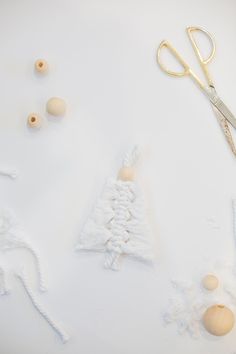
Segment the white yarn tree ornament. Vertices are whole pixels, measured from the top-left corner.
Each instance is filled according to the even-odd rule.
[[[0,251],[7,251],[22,248],[27,250],[31,253],[34,258],[37,272],[38,276],[39,290],[45,291],[44,280],[42,275],[40,259],[37,253],[31,245],[23,239],[24,234],[19,228],[17,224],[16,219],[14,215],[10,210],[5,209],[0,211]],[[21,282],[26,292],[35,308],[39,313],[57,333],[61,338],[63,342],[67,341],[69,337],[51,318],[43,309],[36,299],[26,279],[25,272],[21,272],[16,274],[18,278]],[[8,294],[8,291],[5,280],[5,274],[4,270],[0,266],[0,295]]]
[[[133,168],[138,158],[139,154],[137,146],[125,156],[123,163],[123,168],[129,168],[129,170],[123,170],[123,174],[129,172],[125,176],[125,181],[122,177],[119,179],[110,178],[105,186],[104,190],[91,215],[82,230],[78,244],[76,246],[76,250],[97,251],[105,252],[105,258],[104,267],[114,270],[119,270],[120,266],[120,259],[122,255],[134,257],[142,261],[151,261],[153,257],[147,237],[148,229],[145,218],[144,202],[137,184],[132,180],[133,172]]]

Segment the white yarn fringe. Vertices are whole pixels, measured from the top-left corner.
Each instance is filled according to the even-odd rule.
[[[119,261],[121,255],[127,255],[143,261],[151,261],[153,257],[147,237],[148,229],[145,219],[144,203],[139,190],[135,182],[131,181],[125,181],[110,179],[107,183],[101,196],[90,217],[82,230],[79,242],[76,247],[77,250],[88,250],[105,252],[105,258],[104,267],[114,270],[119,270],[120,266]],[[137,146],[132,151],[127,154],[124,160],[124,166],[132,166],[137,160],[139,154]]]
[[[40,291],[46,291],[45,286],[41,268],[41,264],[40,259],[37,253],[34,249],[30,244],[23,240],[22,235],[24,235],[17,226],[16,218],[12,212],[6,209],[2,209],[0,213],[0,250],[7,251],[19,248],[23,248],[29,251],[32,255],[35,261],[36,269],[39,281],[39,287]]]
[[[138,160],[140,156],[140,150],[138,146],[136,144],[134,147],[127,152],[123,160],[123,166],[126,167],[130,167],[135,165],[135,164]]]
[[[20,273],[16,273],[16,275],[20,281],[24,288],[32,303],[35,308],[39,313],[48,323],[52,328],[59,336],[63,342],[64,343],[68,341],[69,337],[67,333],[62,330],[52,318],[47,313],[38,302],[35,297],[31,289],[28,284],[27,280],[23,271]]]
[[[15,179],[18,177],[18,171],[16,170],[9,169],[5,169],[1,168],[0,171],[0,175],[5,176],[10,178]]]

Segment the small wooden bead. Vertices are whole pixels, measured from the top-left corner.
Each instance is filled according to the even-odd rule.
[[[235,321],[233,312],[230,309],[223,305],[215,305],[213,306],[208,308],[204,314],[203,317],[203,323],[206,330],[211,334],[217,336],[221,336],[225,335],[231,331],[234,325],[234,321]]]
[[[118,175],[118,179],[122,180],[123,181],[133,181],[135,176],[135,172],[133,168],[131,167],[122,167],[119,171]]]
[[[41,117],[37,114],[35,113],[31,113],[28,117],[27,121],[29,126],[32,128],[40,128],[42,123]]]
[[[46,105],[46,109],[49,114],[56,116],[62,116],[65,114],[66,110],[66,104],[64,100],[60,98],[56,97],[53,97],[49,99]]]
[[[43,59],[38,59],[35,63],[35,70],[40,73],[46,73],[48,70],[48,63]]]
[[[219,285],[219,281],[217,277],[215,275],[211,274],[207,274],[202,280],[203,287],[208,290],[211,291],[215,290],[218,286]]]

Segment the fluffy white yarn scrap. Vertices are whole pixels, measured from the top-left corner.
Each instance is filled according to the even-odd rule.
[[[131,181],[125,181],[113,179],[109,179],[105,186],[104,190],[91,215],[82,230],[79,241],[76,247],[77,250],[100,251],[105,253],[105,258],[104,267],[114,270],[120,270],[120,257],[123,255],[134,257],[142,261],[151,261],[153,257],[150,245],[147,237],[149,232],[145,218],[145,213],[144,202],[139,189],[135,182]],[[137,150],[136,148],[124,158],[124,166],[128,166],[134,163],[137,158]]]
[[[175,293],[169,301],[168,307],[163,315],[164,323],[167,324],[175,323],[180,334],[188,333],[193,337],[198,338],[200,335],[202,327],[201,319],[204,312],[208,307],[218,303],[229,304],[231,309],[236,310],[236,297],[235,264],[232,264],[227,261],[219,261],[212,265],[207,264],[204,268],[208,271],[203,271],[197,282],[176,281],[172,281],[173,290]],[[207,274],[215,274],[219,280],[219,286],[213,291],[208,291],[201,286],[202,278]],[[236,240],[236,200],[232,200],[233,211],[234,229],[235,242]]]
[[[45,291],[44,280],[42,275],[40,258],[37,253],[34,249],[29,243],[24,240],[24,233],[20,229],[16,220],[15,215],[11,211],[7,209],[0,210],[0,251],[7,251],[15,249],[22,248],[26,249],[33,255],[35,262],[37,274],[38,274],[39,290]],[[22,273],[17,273],[17,277],[21,282],[34,307],[60,337],[63,342],[66,342],[69,338],[68,336],[56,323],[47,313],[39,303],[36,299],[30,287],[26,278],[25,272],[20,272]],[[5,273],[4,269],[0,267],[0,295],[8,294],[5,278]]]
[[[19,227],[15,216],[12,211],[3,208],[0,212],[0,251],[8,251],[13,249],[22,248],[27,249],[32,255],[35,261],[36,269],[38,275],[39,283],[39,288],[41,291],[45,291],[45,287],[41,269],[41,264],[40,259],[37,253],[34,249],[29,243],[24,240],[24,234]]]

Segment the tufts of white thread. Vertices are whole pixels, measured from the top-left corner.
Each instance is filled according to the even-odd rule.
[[[19,175],[17,170],[5,169],[1,168],[0,171],[0,175],[8,177],[12,179],[16,179],[18,176]]]
[[[5,295],[9,293],[9,290],[7,288],[5,278],[5,272],[1,266],[0,269],[0,295]]]
[[[19,279],[25,290],[32,303],[35,308],[39,313],[59,336],[64,344],[66,342],[70,339],[69,338],[68,334],[61,329],[56,323],[46,312],[38,302],[35,297],[31,289],[28,284],[27,280],[25,276],[24,271],[15,274],[18,279]]]
[[[138,160],[140,156],[140,150],[138,146],[136,144],[134,147],[127,152],[123,160],[123,166],[126,167],[131,167],[135,165]]]

